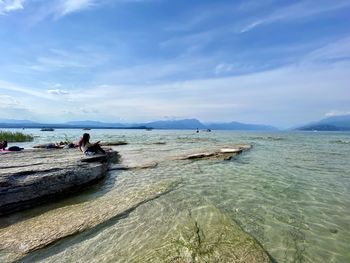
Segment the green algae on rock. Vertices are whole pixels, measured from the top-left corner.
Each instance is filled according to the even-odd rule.
[[[239,225],[224,214],[214,206],[208,205],[185,211],[179,214],[175,225],[169,230],[168,234],[164,237],[160,246],[152,251],[145,252],[145,256],[142,258],[142,262],[176,262],[181,263],[212,262],[245,262],[249,263],[262,262],[271,262],[272,260],[268,254],[255,239],[242,230]],[[131,262],[141,262],[139,258]]]

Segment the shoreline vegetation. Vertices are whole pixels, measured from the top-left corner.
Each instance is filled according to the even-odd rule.
[[[33,141],[34,137],[33,136],[29,134],[25,134],[20,132],[16,132],[0,131],[0,141],[17,142],[28,142]]]

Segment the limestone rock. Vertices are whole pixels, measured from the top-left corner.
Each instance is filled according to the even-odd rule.
[[[178,217],[175,224],[164,238],[162,244],[148,253],[147,251],[143,254],[151,256],[147,257],[143,257],[142,262],[177,262],[185,263],[208,262],[235,262],[258,263],[272,262],[269,255],[256,240],[243,231],[239,225],[223,213],[213,205],[209,205],[200,207],[179,213]],[[137,259],[132,262],[139,262]],[[154,260],[155,256],[159,260]]]
[[[89,157],[85,157],[81,152],[76,149],[55,149],[51,150],[31,150],[19,152],[2,153],[0,160],[0,215],[11,213],[11,212],[33,206],[51,197],[55,197],[69,192],[73,192],[104,177],[106,174],[111,162],[115,161],[117,157],[117,152],[109,152],[105,155],[96,155]]]
[[[144,203],[157,198],[175,189],[179,186],[179,182],[175,181],[167,181],[137,188],[127,194],[118,192],[98,198],[92,201],[75,204],[52,210],[37,216],[0,229],[0,262],[10,262],[21,259],[30,253],[54,243],[62,239],[99,226],[102,224],[126,215]],[[25,262],[35,262],[35,260],[26,259]]]
[[[184,160],[188,159],[188,160],[209,159],[229,160],[231,159],[235,156],[240,154],[252,148],[252,146],[250,145],[237,145],[233,147],[227,147],[207,152],[195,153],[178,158]]]

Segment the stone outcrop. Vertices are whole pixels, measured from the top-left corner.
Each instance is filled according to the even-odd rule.
[[[180,183],[176,181],[164,181],[156,184],[136,188],[132,191],[127,193],[127,197],[123,192],[112,193],[88,202],[79,203],[52,210],[37,216],[0,229],[0,262],[12,262],[20,259],[24,257],[29,253],[45,247],[62,239],[94,228],[127,215],[139,206],[147,202],[157,198],[178,188]],[[23,262],[35,262],[37,261],[28,259]]]
[[[76,149],[54,149],[52,150],[31,150],[19,152],[2,153],[0,160],[0,215],[6,214],[32,206],[47,200],[51,197],[56,197],[67,193],[76,191],[104,177],[106,174],[111,163],[117,159],[117,152],[109,152],[105,155],[96,155],[88,157],[84,156],[81,152]]]
[[[238,155],[252,148],[252,146],[250,145],[237,145],[233,147],[227,147],[211,151],[198,153],[190,154],[179,158],[177,159],[185,160],[189,160],[208,159],[229,160],[230,160],[237,155]]]
[[[21,220],[15,220],[10,224],[0,226],[0,262],[11,262],[19,260],[25,262],[36,262],[38,254],[42,260],[49,249],[60,245],[57,241],[71,237],[83,232],[87,234],[97,232],[111,224],[115,224],[119,220],[126,217],[146,203],[179,189],[181,185],[181,180],[171,180],[167,179],[146,184],[136,184],[126,190],[124,186],[114,189],[110,189],[102,195],[93,198],[86,202],[71,202],[37,214],[33,217],[26,217]],[[104,177],[108,171],[119,170],[132,170],[136,179],[141,169],[152,169],[158,167],[158,162],[147,160],[142,163],[138,159],[135,163],[112,164],[118,157],[117,152],[109,152],[105,155],[95,155],[86,157],[76,149],[53,149],[51,150],[36,150],[2,154],[0,160],[0,215],[40,203],[42,199],[76,191]],[[213,205],[205,203],[205,205],[176,210],[176,214],[168,221],[172,223],[162,234],[158,242],[149,246],[143,253],[135,254],[130,262],[253,262],[271,262],[269,255],[255,239],[242,230],[238,224]],[[235,145],[235,146],[206,149],[199,153],[191,152],[182,152],[180,157],[171,156],[172,160],[199,160],[203,159],[228,160],[241,153],[250,149],[251,145]],[[15,218],[19,215],[14,214],[9,216]]]

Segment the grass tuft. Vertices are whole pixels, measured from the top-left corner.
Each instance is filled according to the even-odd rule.
[[[5,140],[9,142],[22,142],[31,141],[33,140],[33,136],[28,134],[25,134],[20,132],[16,132],[0,131],[0,141],[5,141]]]

